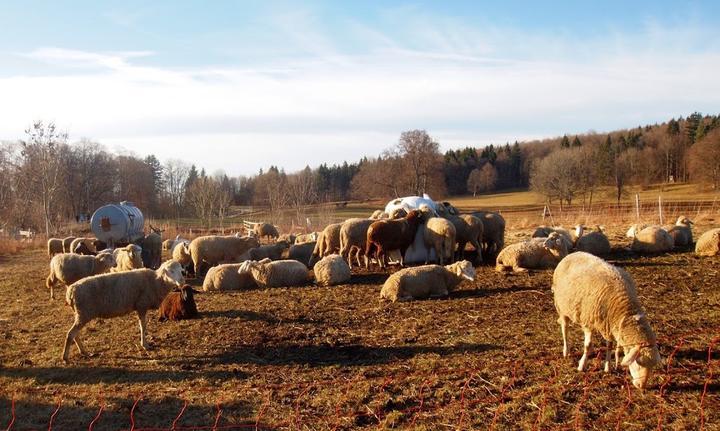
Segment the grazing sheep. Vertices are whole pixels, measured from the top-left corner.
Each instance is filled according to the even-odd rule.
[[[72,253],[72,247],[71,249],[72,242],[77,238],[73,236],[72,236],[70,236],[63,239],[63,252],[66,253]]]
[[[134,244],[130,244],[125,247],[116,249],[113,252],[117,264],[111,270],[111,272],[121,272],[144,268],[141,256],[142,254],[142,250],[140,246]]]
[[[340,248],[340,231],[343,223],[334,223],[325,227],[323,231],[320,234],[316,243],[316,246],[312,254],[310,263],[311,267],[314,263],[315,259],[321,258],[330,254],[338,253]]]
[[[77,281],[90,276],[104,273],[109,271],[116,263],[113,254],[109,253],[103,253],[93,256],[80,255],[69,253],[62,253],[54,256],[50,262],[50,272],[46,280],[46,285],[50,291],[50,298],[54,300],[54,288],[58,283],[62,283],[68,286]]]
[[[576,250],[586,252],[598,256],[603,256],[609,254],[611,251],[611,245],[607,237],[599,226],[598,226],[596,230],[591,232],[585,233],[577,239],[575,246]]]
[[[203,282],[203,291],[220,291],[246,289],[257,287],[255,281],[250,273],[239,273],[238,271],[243,263],[234,263],[230,264],[223,264],[215,266],[209,269]]]
[[[473,281],[476,274],[475,270],[469,261],[463,260],[447,266],[429,265],[402,269],[392,274],[386,281],[381,290],[381,298],[394,302],[433,297],[444,297],[465,279]]]
[[[632,250],[639,253],[661,253],[671,251],[674,246],[673,238],[669,235],[667,231],[658,226],[649,226],[635,233],[635,235],[631,247]]]
[[[316,246],[316,242],[304,242],[306,243],[295,244],[290,247],[287,251],[287,256],[284,256],[283,259],[287,259],[299,261],[309,267],[312,254]]]
[[[330,286],[345,283],[351,279],[351,268],[340,255],[330,255],[323,258],[314,265],[313,270],[317,285],[322,286]]]
[[[197,318],[198,313],[197,307],[194,298],[194,294],[198,292],[193,289],[190,285],[183,285],[179,290],[171,292],[164,298],[159,308],[159,320],[162,321],[168,320],[175,321]]]
[[[182,267],[175,261],[165,261],[158,270],[141,269],[125,272],[98,275],[81,280],[71,285],[67,290],[66,301],[74,310],[74,322],[67,334],[62,357],[64,362],[68,361],[70,344],[74,341],[82,355],[88,355],[79,336],[79,331],[89,322],[97,318],[119,317],[136,311],[140,327],[140,341],[143,349],[148,350],[149,346],[146,339],[147,310],[158,308],[167,294],[175,287],[183,284]]]
[[[191,257],[196,275],[199,276],[202,272],[202,267],[206,265],[210,267],[214,266],[220,263],[230,263],[239,261],[243,255],[253,248],[260,247],[257,238],[247,237],[225,236],[218,236],[212,235],[199,237],[193,240],[188,247]]]
[[[421,212],[417,210],[412,210],[405,218],[394,220],[379,220],[372,223],[368,229],[367,234],[367,242],[365,252],[365,261],[366,269],[369,265],[369,260],[373,251],[375,251],[375,257],[382,269],[387,265],[386,260],[388,251],[399,250],[401,254],[400,259],[400,265],[404,267],[404,259],[405,253],[414,240],[416,232],[422,220]]]
[[[692,228],[693,222],[685,216],[679,216],[674,226],[667,229],[668,234],[673,238],[674,246],[677,247],[686,247],[692,245],[693,241]]]
[[[610,342],[615,341],[616,367],[619,360],[619,349],[623,347],[624,355],[621,365],[629,367],[633,385],[642,390],[646,386],[654,368],[659,365],[661,360],[658,350],[656,338],[643,309],[638,300],[635,283],[627,272],[609,264],[600,258],[584,252],[576,252],[563,259],[554,271],[552,289],[563,340],[563,356],[567,358],[568,352],[567,333],[566,328],[569,321],[580,325],[584,333],[584,344],[583,355],[579,362],[578,370],[583,372],[590,353],[592,331],[596,331],[607,341],[607,347],[605,361],[605,372],[610,370]]]
[[[302,244],[306,243],[315,242],[318,240],[319,232],[312,232],[310,233],[304,234],[300,234],[295,237],[295,241],[294,244]]]
[[[261,260],[265,258],[268,258],[272,260],[278,260],[282,259],[283,253],[290,247],[290,243],[284,240],[281,240],[273,244],[267,245],[262,245],[258,247],[250,249],[248,252],[248,260]]]
[[[160,235],[156,232],[152,232],[142,239],[142,259],[145,267],[153,269],[157,269],[160,265],[162,257],[162,240]]]
[[[51,257],[55,255],[56,254],[63,253],[63,240],[58,238],[50,238],[47,243],[47,247],[48,255]]]
[[[253,230],[254,235],[261,240],[263,237],[274,238],[278,238],[279,234],[277,229],[274,225],[267,223],[258,223],[254,225]]]
[[[447,261],[452,264],[454,254],[456,239],[456,229],[454,224],[450,221],[441,217],[430,217],[425,224],[424,235],[424,242],[427,252],[425,264],[428,264],[430,259],[430,249],[434,249],[438,263],[442,266]]]
[[[88,255],[93,255],[97,253],[94,243],[94,239],[90,238],[84,238],[80,237],[73,240],[70,245],[70,249],[72,253]]]
[[[483,237],[482,241],[483,245],[483,255],[497,255],[504,247],[505,219],[499,214],[494,212],[482,211],[477,211],[470,214],[477,217],[483,222]]]
[[[482,248],[481,244],[483,235],[484,226],[482,221],[477,217],[469,214],[463,215],[454,215],[449,213],[448,218],[456,228],[456,240],[458,247],[456,259],[460,260],[464,259],[465,247],[468,242],[477,250],[477,262],[482,262]]]
[[[566,256],[568,252],[565,240],[560,234],[553,232],[546,238],[534,238],[530,240],[510,245],[503,249],[498,255],[496,261],[496,271],[502,272],[511,269],[515,272],[525,272],[529,269],[544,269],[556,267],[559,261]]]
[[[238,270],[239,273],[251,273],[254,280],[261,287],[280,287],[301,286],[307,284],[309,280],[309,273],[307,267],[300,262],[293,260],[286,260],[270,261],[268,258],[261,261],[254,261],[250,260],[243,262]]]
[[[360,259],[360,254],[366,249],[367,233],[368,229],[372,223],[376,221],[375,219],[352,218],[345,221],[342,225],[340,231],[340,255],[347,260],[348,265],[352,268],[353,251],[358,266],[361,266]]]
[[[702,234],[697,240],[695,249],[695,253],[700,256],[714,256],[719,254],[720,250],[720,228],[716,228],[708,231]]]

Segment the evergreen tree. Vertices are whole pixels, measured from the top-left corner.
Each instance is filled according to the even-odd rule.
[[[678,135],[680,132],[680,126],[678,121],[673,118],[668,122],[667,133],[670,135]]]
[[[188,176],[185,182],[185,188],[186,190],[197,181],[199,177],[198,172],[195,165],[193,164],[190,169],[188,173]]]
[[[582,144],[578,136],[576,135],[572,143],[572,147],[578,147],[582,146]]]
[[[563,135],[563,136],[560,143],[561,148],[569,148],[570,146],[570,142],[568,137],[566,136],[568,135]]]
[[[154,188],[156,194],[160,192],[164,187],[164,183],[163,168],[161,162],[152,154],[147,156],[144,160],[145,164],[150,168],[153,178]]]
[[[691,145],[695,142],[696,138],[696,134],[697,130],[702,122],[702,116],[699,112],[695,112],[688,117],[685,123],[685,134],[687,138]]]

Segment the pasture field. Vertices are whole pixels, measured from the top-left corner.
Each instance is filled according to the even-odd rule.
[[[514,276],[496,273],[490,263],[479,267],[475,283],[465,283],[447,299],[392,304],[380,302],[379,291],[388,274],[359,271],[348,285],[329,287],[276,288],[196,295],[201,319],[179,322],[159,322],[153,313],[148,326],[153,350],[148,353],[140,350],[137,323],[133,316],[93,322],[85,328],[85,344],[99,356],[82,359],[73,346],[70,365],[60,362],[62,344],[73,317],[61,298],[51,302],[44,284],[48,259],[43,250],[33,249],[0,258],[0,429],[112,430],[211,429],[225,430],[476,429],[720,429],[720,288],[718,284],[718,258],[699,258],[689,251],[640,258],[621,248],[629,244],[617,228],[610,237],[616,247],[609,260],[627,269],[636,280],[642,301],[660,341],[660,352],[666,360],[649,390],[641,392],[629,386],[626,372],[601,373],[602,348],[597,348],[586,374],[574,370],[581,353],[582,333],[576,326],[571,329],[571,358],[562,359],[560,333],[550,291],[552,270]],[[530,233],[527,229],[509,232],[506,242],[514,242]]]

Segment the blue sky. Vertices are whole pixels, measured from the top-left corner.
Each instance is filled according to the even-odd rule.
[[[584,1],[541,4],[537,2],[445,2],[329,1],[299,2],[65,1],[21,1],[0,3],[0,141],[21,138],[24,128],[35,119],[53,120],[75,139],[87,136],[115,151],[157,155],[160,159],[178,158],[230,174],[248,174],[275,163],[291,171],[305,166],[375,155],[395,143],[402,130],[424,128],[441,143],[443,149],[636,126],[694,112],[720,113],[720,2],[616,2]]]

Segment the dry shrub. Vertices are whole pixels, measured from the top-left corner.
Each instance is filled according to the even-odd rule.
[[[36,238],[32,240],[17,240],[9,238],[0,238],[0,255],[10,255],[18,253],[24,251],[24,250],[40,248],[47,245],[43,239]]]

